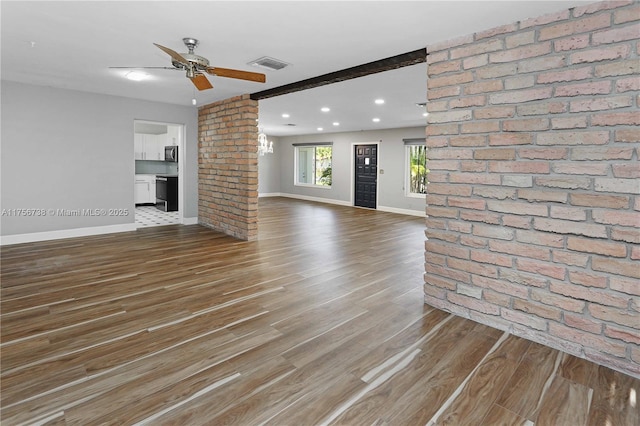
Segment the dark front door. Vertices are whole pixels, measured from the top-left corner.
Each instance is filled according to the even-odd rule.
[[[371,208],[376,208],[377,178],[377,145],[355,145],[355,206]]]

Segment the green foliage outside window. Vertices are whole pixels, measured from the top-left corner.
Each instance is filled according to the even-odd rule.
[[[423,145],[413,145],[409,147],[409,165],[410,169],[409,184],[409,192],[417,194],[426,194],[426,187],[428,170],[426,166],[426,157],[427,147]]]

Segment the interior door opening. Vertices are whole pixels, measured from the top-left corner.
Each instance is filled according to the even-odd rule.
[[[183,223],[184,191],[183,167],[184,163],[184,125],[180,124],[139,120],[134,120],[134,152],[135,170],[134,185],[135,223],[137,228],[144,227],[177,224]]]

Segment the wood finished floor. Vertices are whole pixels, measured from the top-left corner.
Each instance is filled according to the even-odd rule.
[[[312,425],[325,424],[356,425],[639,425],[640,381],[612,370],[424,305],[422,299],[424,240],[423,219],[367,210],[275,198],[261,200],[259,242],[241,242],[196,225],[146,228],[133,232],[2,247],[0,416],[3,425],[32,424]]]

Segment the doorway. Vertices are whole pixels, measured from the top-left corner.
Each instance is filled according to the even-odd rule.
[[[368,144],[364,145],[354,145],[354,160],[355,158],[354,169],[355,173],[354,178],[355,183],[354,188],[354,206],[376,209],[377,205],[377,173],[378,157],[377,153],[378,149],[378,144]]]
[[[143,120],[134,120],[134,139],[135,183],[134,196],[136,228],[183,223],[184,179],[183,167],[184,161],[184,125],[164,122],[155,122]],[[158,180],[165,181],[170,180],[176,188],[172,191],[171,208],[162,208],[163,204],[159,198],[165,201],[166,197],[158,197]],[[167,148],[172,148],[169,152],[178,156],[167,156]]]

